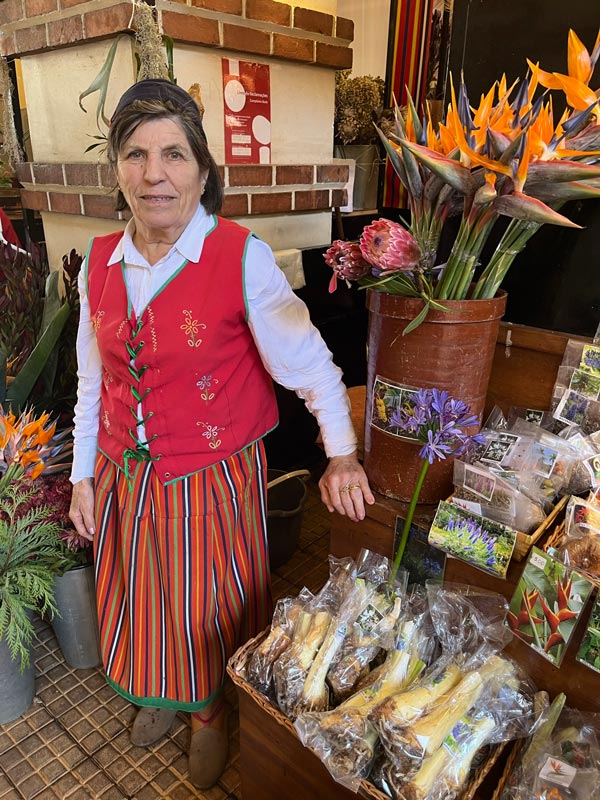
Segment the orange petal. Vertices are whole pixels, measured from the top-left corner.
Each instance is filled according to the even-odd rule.
[[[557,74],[547,72],[539,68],[539,66],[527,59],[527,63],[531,70],[536,70],[536,76],[539,83],[546,88],[551,89],[563,89],[560,83],[557,79]]]
[[[592,67],[589,53],[587,49],[573,30],[570,28],[568,36],[568,70],[569,76],[582,82],[588,84],[592,74]]]

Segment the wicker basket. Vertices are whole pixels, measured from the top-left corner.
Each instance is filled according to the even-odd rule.
[[[529,534],[518,532],[513,554],[513,558],[518,561],[524,560],[527,556],[532,546],[536,544],[542,537],[546,533],[551,530],[552,526],[561,521],[564,515],[569,496],[562,496],[549,514],[533,533]]]
[[[236,686],[250,696],[263,712],[267,714],[296,738],[298,738],[293,723],[263,695],[253,688],[246,680],[246,666],[253,652],[270,630],[266,629],[237,650],[228,662],[227,671]],[[504,744],[490,746],[489,755],[481,765],[477,768],[468,784],[460,795],[458,800],[472,800],[475,796],[478,788],[505,748]],[[358,791],[358,795],[375,800],[389,800],[389,797],[368,781],[362,780]]]
[[[490,800],[500,800],[507,782],[517,762],[522,749],[526,740],[524,739],[519,739],[513,743],[510,751],[506,760],[505,765],[497,786]]]

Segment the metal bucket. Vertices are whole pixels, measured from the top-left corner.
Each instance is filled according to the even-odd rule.
[[[71,569],[55,579],[55,600],[60,615],[55,615],[51,623],[66,662],[70,667],[85,669],[99,666],[102,662],[100,651],[94,573],[94,567],[90,564]]]
[[[298,547],[302,520],[302,508],[307,492],[306,484],[302,478],[310,475],[309,470],[297,470],[289,473],[279,470],[268,469],[267,496],[267,534],[269,546],[269,558],[271,571],[287,563]]]
[[[3,638],[0,642],[0,724],[7,723],[20,717],[31,705],[35,692],[35,670],[33,662],[33,654],[30,652],[30,665],[22,673],[20,669],[21,663],[20,658],[12,659],[7,642]]]

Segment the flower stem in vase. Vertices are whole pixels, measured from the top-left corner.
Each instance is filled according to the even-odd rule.
[[[390,586],[393,586],[406,546],[414,514],[424,480],[426,476],[429,466],[429,462],[426,457],[423,462],[407,512],[402,532],[390,574],[389,581]]]

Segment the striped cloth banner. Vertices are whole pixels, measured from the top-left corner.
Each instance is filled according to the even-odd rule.
[[[386,105],[393,106],[392,93],[396,98],[398,105],[404,105],[407,101],[407,87],[417,107],[421,108],[425,98],[433,8],[434,0],[391,0],[386,77],[387,90]],[[383,206],[397,208],[406,207],[406,199],[404,191],[392,167],[386,158]]]

